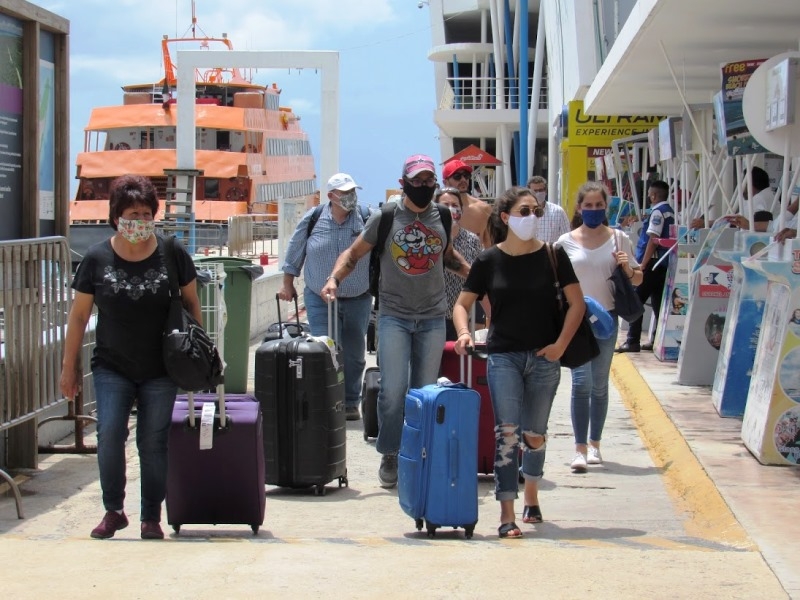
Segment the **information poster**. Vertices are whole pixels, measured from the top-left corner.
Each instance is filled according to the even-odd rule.
[[[747,83],[754,71],[766,60],[764,59],[751,60],[728,63],[722,66],[722,95],[728,155],[732,157],[747,154],[764,153],[769,151],[756,141],[750,132],[745,122],[742,104],[742,100]]]
[[[714,252],[730,263],[734,273],[726,321],[716,367],[712,390],[712,403],[721,417],[742,417],[745,408],[766,300],[768,281],[764,273],[759,270],[744,267],[741,261],[757,253],[769,243],[770,234],[743,230],[736,232],[733,251]]]
[[[794,267],[798,262],[780,261],[766,261],[753,264],[754,268],[763,270],[770,281],[761,332],[756,352],[755,362],[742,423],[742,439],[745,445],[762,464],[800,466],[800,430],[798,426],[800,415],[800,268]],[[796,261],[800,261],[800,250],[795,250]]]
[[[656,332],[654,347],[654,354],[659,360],[667,362],[674,362],[678,360],[680,347],[684,333],[689,293],[689,273],[692,260],[688,255],[680,250],[670,253],[668,271]]]
[[[19,21],[0,14],[0,207],[3,217],[0,221],[0,240],[18,239],[22,234],[22,134],[23,130],[22,113],[22,71],[23,63],[22,40],[22,25]]]

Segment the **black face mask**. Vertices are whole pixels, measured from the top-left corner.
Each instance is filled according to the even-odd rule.
[[[429,205],[433,198],[436,188],[425,186],[415,187],[406,181],[403,185],[403,192],[411,201],[414,205],[421,209]]]

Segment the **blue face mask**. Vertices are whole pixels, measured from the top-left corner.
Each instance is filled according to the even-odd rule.
[[[601,225],[606,218],[606,214],[605,209],[601,209],[587,210],[581,210],[581,217],[584,225],[592,229],[596,228]]]

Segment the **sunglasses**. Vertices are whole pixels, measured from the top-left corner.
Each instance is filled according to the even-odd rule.
[[[518,210],[519,215],[523,217],[531,216],[529,215],[533,214],[540,219],[544,213],[544,208],[537,206],[533,208],[526,206],[521,206]]]
[[[463,171],[455,173],[449,177],[455,181],[459,181],[467,179],[467,181],[470,177],[469,173]]]

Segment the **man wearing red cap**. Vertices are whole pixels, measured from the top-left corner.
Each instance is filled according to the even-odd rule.
[[[461,194],[462,206],[462,215],[460,223],[461,227],[478,235],[484,247],[487,248],[493,244],[487,226],[492,210],[492,206],[471,195],[470,190],[471,175],[473,168],[461,160],[456,159],[446,162],[442,171],[442,176],[446,187],[458,189]]]

